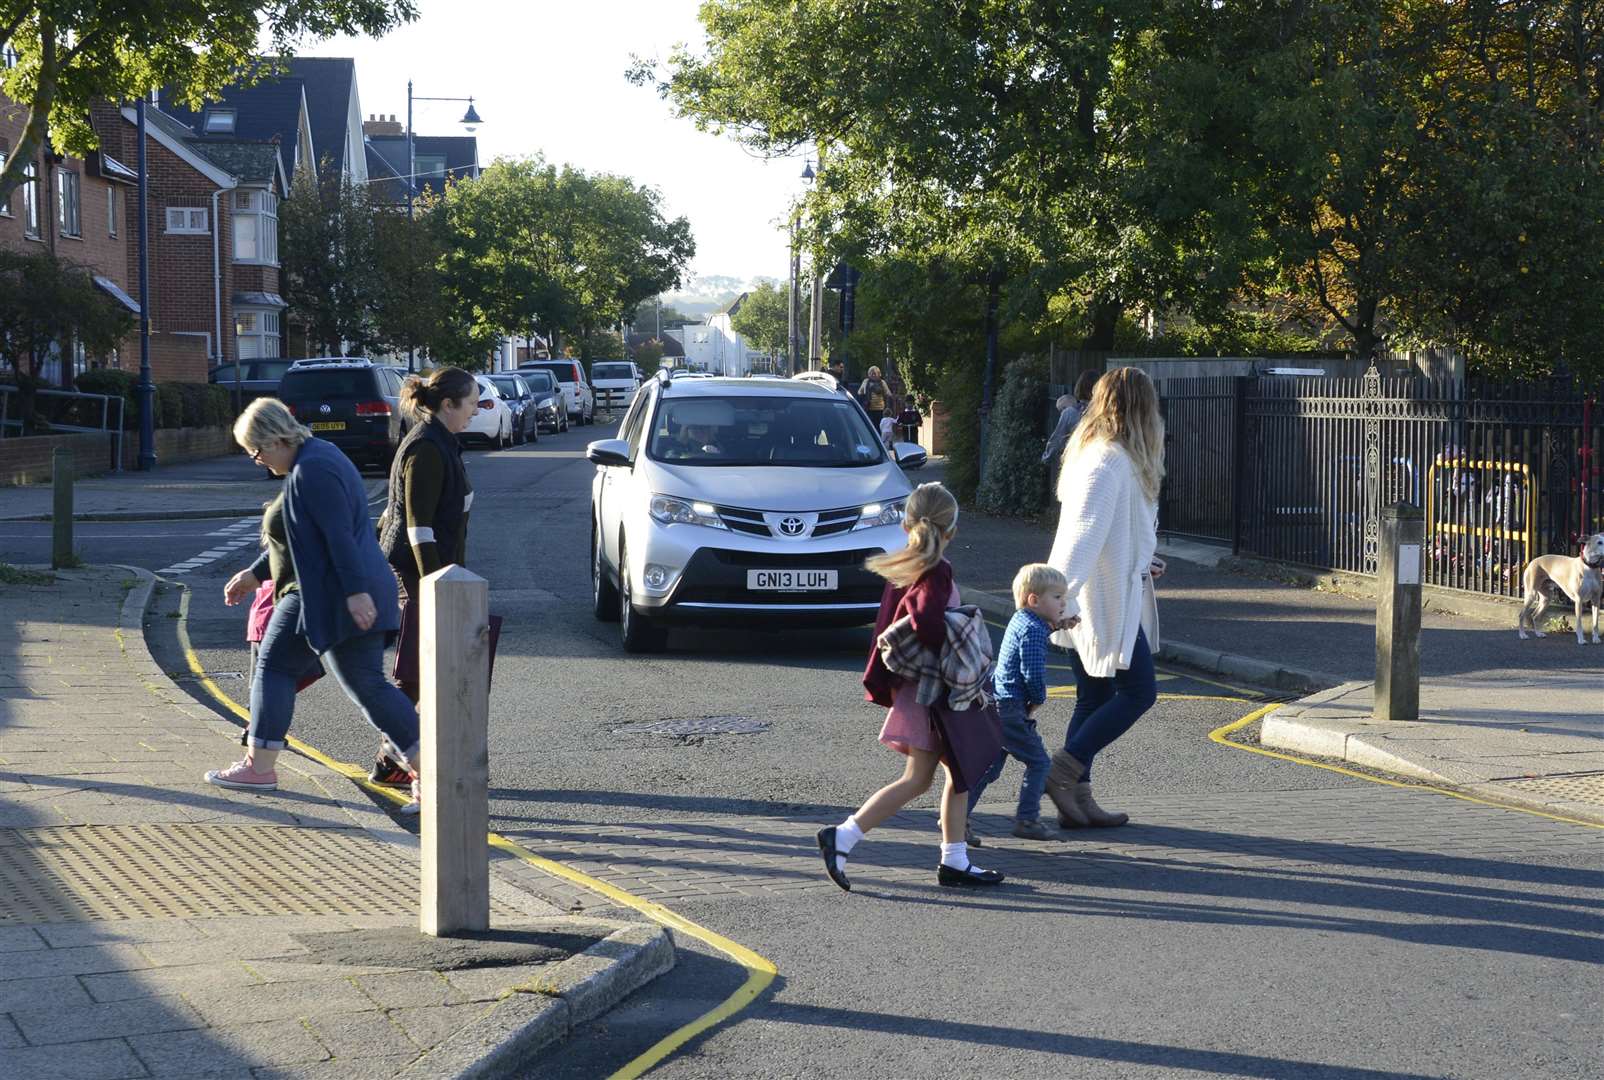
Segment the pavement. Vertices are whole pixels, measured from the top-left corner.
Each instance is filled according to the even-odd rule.
[[[1604,646],[1577,646],[1569,633],[1522,641],[1514,634],[1514,607],[1504,625],[1428,609],[1421,634],[1421,720],[1381,725],[1372,721],[1372,686],[1375,669],[1375,605],[1350,595],[1269,579],[1235,567],[1227,548],[1167,538],[1159,547],[1170,568],[1160,585],[1161,660],[1301,696],[1262,719],[1257,735],[1263,746],[1362,767],[1588,823],[1604,822]],[[1018,566],[1047,557],[1054,529],[1045,522],[966,513],[950,553],[964,597],[1003,619],[1013,610],[1010,585]]]
[[[93,522],[175,520],[235,517],[260,514],[264,503],[276,495],[278,487],[269,474],[240,453],[229,456],[159,467],[147,472],[127,471],[80,479],[74,484],[74,520]],[[5,488],[0,495],[0,522],[49,521],[52,515],[53,487],[49,483]],[[386,488],[386,478],[370,472],[365,475],[370,498],[381,496]]]
[[[662,926],[589,915],[577,917],[517,886],[493,865],[491,931],[437,939],[418,933],[418,843],[340,772],[291,752],[279,759],[280,791],[266,796],[207,786],[201,774],[238,756],[239,729],[189,698],[151,657],[143,629],[155,578],[136,567],[89,567],[0,586],[0,993],[0,1079],[215,1076],[328,1078],[514,1075],[674,964],[674,949]]]

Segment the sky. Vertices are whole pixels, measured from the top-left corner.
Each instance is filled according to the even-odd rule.
[[[419,0],[420,19],[380,39],[340,38],[301,46],[300,55],[355,58],[362,114],[395,114],[404,124],[408,78],[417,96],[473,97],[484,124],[477,131],[481,164],[500,156],[542,155],[590,171],[618,173],[660,190],[667,215],[688,217],[698,249],[687,276],[788,277],[788,246],[780,223],[801,187],[802,158],[762,161],[728,137],[700,133],[688,119],[678,119],[653,88],[632,86],[623,77],[633,55],[665,59],[678,42],[700,49],[704,38],[696,15],[698,0]],[[462,104],[418,101],[414,109],[414,130],[426,134],[461,134]]]

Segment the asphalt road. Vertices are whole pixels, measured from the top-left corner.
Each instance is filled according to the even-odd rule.
[[[600,425],[468,460],[476,492],[468,566],[492,582],[491,609],[506,616],[491,701],[492,828],[537,851],[660,903],[770,958],[781,974],[751,1007],[664,1061],[654,1077],[1590,1077],[1597,1074],[1604,944],[1600,833],[1538,817],[1385,786],[1217,745],[1207,733],[1259,707],[1254,697],[1169,672],[1159,705],[1097,763],[1099,798],[1134,815],[1132,826],[1035,843],[1006,836],[1019,771],[1011,766],[980,807],[981,863],[1006,870],[1011,882],[984,894],[937,889],[934,802],[928,797],[864,841],[850,863],[856,891],[843,895],[823,878],[812,836],[899,772],[901,760],[875,743],[880,714],[860,699],[867,631],[678,633],[664,655],[630,658],[589,610],[586,440],[608,434]],[[602,1077],[733,992],[745,973],[717,953],[682,936],[680,966],[557,1053],[540,1076]],[[204,665],[230,694],[244,700],[243,611],[221,606],[221,584],[249,553],[191,571],[187,628]],[[344,761],[368,761],[375,739],[328,679],[301,695],[294,729],[301,738]],[[159,658],[177,672],[178,589],[166,590],[149,632]],[[763,729],[749,734],[647,734],[647,723],[736,718]],[[1049,742],[1061,734],[1070,703],[1057,697],[1040,719]],[[550,896],[605,913],[606,901],[552,884]]]

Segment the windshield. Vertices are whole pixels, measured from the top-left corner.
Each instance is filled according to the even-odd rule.
[[[521,376],[534,395],[551,394],[556,390],[556,382],[548,372],[540,371],[530,371]]]
[[[503,397],[512,398],[518,398],[520,394],[516,379],[508,377],[506,378],[492,378],[492,382],[501,392]]]
[[[544,371],[550,373],[556,382],[574,382],[574,363],[566,362],[554,362],[541,364],[532,368],[522,368],[521,371]]]
[[[757,396],[720,398],[704,397],[665,401],[656,414],[648,451],[654,460],[691,465],[855,467],[876,464],[884,460],[879,437],[870,428],[855,405],[841,400]]]
[[[592,366],[592,378],[596,380],[632,380],[633,374],[630,365],[614,363],[597,363]]]
[[[377,396],[377,373],[371,368],[344,368],[346,369],[292,370],[285,374],[278,393],[281,398],[298,396],[327,398]]]

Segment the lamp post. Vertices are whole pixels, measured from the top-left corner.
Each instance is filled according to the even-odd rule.
[[[460,122],[469,134],[474,133],[482,120],[475,110],[473,97],[430,97],[414,95],[414,83],[409,79],[407,83],[407,111],[406,142],[407,150],[408,220],[413,220],[415,203],[418,192],[416,172],[413,114],[415,101],[435,101],[466,102],[468,107]],[[409,371],[417,371],[416,347],[413,343],[409,348]]]
[[[798,204],[791,218],[790,285],[788,300],[788,341],[787,356],[788,366],[787,375],[795,375],[800,369],[800,255],[797,243],[801,208]],[[805,161],[801,178],[805,184],[811,184],[816,176],[810,159]]]
[[[137,152],[139,223],[137,237],[137,253],[139,270],[140,342],[140,373],[138,385],[138,398],[140,406],[140,420],[137,468],[146,472],[156,465],[153,410],[155,396],[150,357],[149,315],[148,188],[146,100],[143,94],[136,102],[138,147]],[[221,356],[221,341],[216,347]]]

